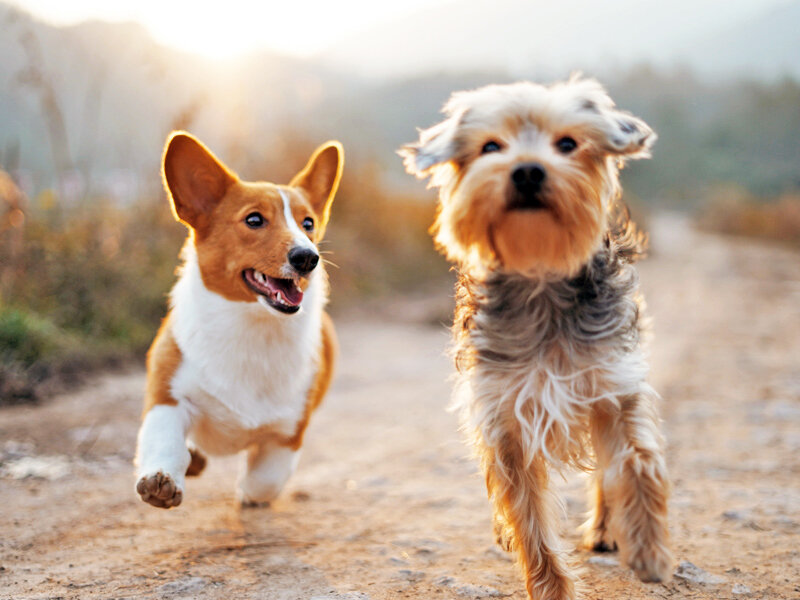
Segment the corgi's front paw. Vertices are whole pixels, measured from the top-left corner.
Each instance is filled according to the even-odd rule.
[[[155,473],[142,476],[137,483],[136,489],[142,500],[156,507],[168,509],[180,505],[182,501],[183,491],[171,476],[160,471]]]
[[[253,485],[253,481],[247,480],[239,483],[237,490],[237,498],[242,507],[247,508],[269,507],[274,499],[279,495],[281,488],[261,485]]]

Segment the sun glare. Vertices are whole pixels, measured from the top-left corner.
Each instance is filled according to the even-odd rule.
[[[330,3],[316,2],[288,3],[227,1],[224,11],[196,9],[188,10],[174,2],[157,16],[152,15],[147,26],[161,42],[189,51],[215,58],[226,58],[261,49],[275,50],[288,54],[303,56],[313,54],[335,39],[331,18],[304,18],[298,6],[314,10],[315,5],[328,7]]]
[[[373,24],[408,14],[420,8],[454,0],[406,0],[402,3],[387,3],[370,0],[341,0],[337,2],[310,0],[291,2],[268,0],[227,0],[221,3],[201,3],[182,0],[140,0],[136,2],[109,2],[105,0],[11,0],[17,5],[54,24],[70,24],[89,19],[116,21],[135,21],[144,25],[160,43],[214,58],[226,58],[263,49],[299,56],[314,55],[340,39],[355,34]]]

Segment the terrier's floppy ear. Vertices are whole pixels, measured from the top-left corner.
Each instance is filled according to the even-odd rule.
[[[341,178],[344,162],[344,153],[342,145],[337,141],[328,141],[318,147],[314,152],[305,167],[290,181],[290,186],[298,187],[306,191],[313,209],[320,219],[317,225],[317,231],[320,238],[323,236],[325,227],[329,219],[331,206]]]
[[[456,134],[465,111],[460,109],[443,121],[427,129],[419,131],[419,141],[402,146],[398,153],[403,158],[403,162],[407,172],[421,179],[431,174],[433,168],[452,159],[456,152]]]
[[[578,114],[586,115],[590,130],[597,146],[603,152],[623,158],[649,158],[650,150],[657,137],[651,128],[642,120],[624,111],[618,110],[604,87],[594,79],[582,77],[580,73],[574,73],[562,89],[571,90]]]
[[[654,131],[642,120],[626,112],[613,109],[603,111],[603,139],[602,148],[609,153],[627,159],[649,158],[651,155],[650,151],[657,137]]]
[[[206,224],[210,214],[225,194],[230,186],[237,181],[238,177],[216,158],[210,150],[192,135],[181,131],[176,131],[171,133],[166,142],[162,163],[162,173],[165,187],[169,195],[173,211],[177,219],[196,230]]]

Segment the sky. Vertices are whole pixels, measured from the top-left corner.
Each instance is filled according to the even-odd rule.
[[[115,0],[10,0],[13,4],[52,24],[67,25],[90,19],[113,21],[135,21],[144,25],[157,40],[167,45],[217,58],[223,58],[254,50],[266,48],[297,56],[309,56],[319,52],[340,38],[351,35],[372,25],[410,13],[423,7],[450,2],[454,0],[404,0],[400,2],[383,2],[379,0],[226,0],[211,2],[176,0],[139,0],[122,2]]]

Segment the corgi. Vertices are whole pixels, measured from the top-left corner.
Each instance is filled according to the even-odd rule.
[[[147,354],[147,378],[142,425],[139,431],[135,463],[137,471],[136,490],[143,502],[165,509],[180,505],[185,492],[185,476],[201,474],[208,455],[245,454],[237,483],[237,499],[244,505],[270,503],[279,493],[295,469],[310,416],[319,405],[331,381],[338,346],[333,325],[325,310],[329,286],[317,245],[323,237],[343,169],[343,147],[334,140],[321,145],[288,185],[243,181],[196,138],[185,132],[174,132],[167,138],[162,163],[163,181],[175,218],[189,229],[182,251],[179,277],[170,294],[170,308]]]

